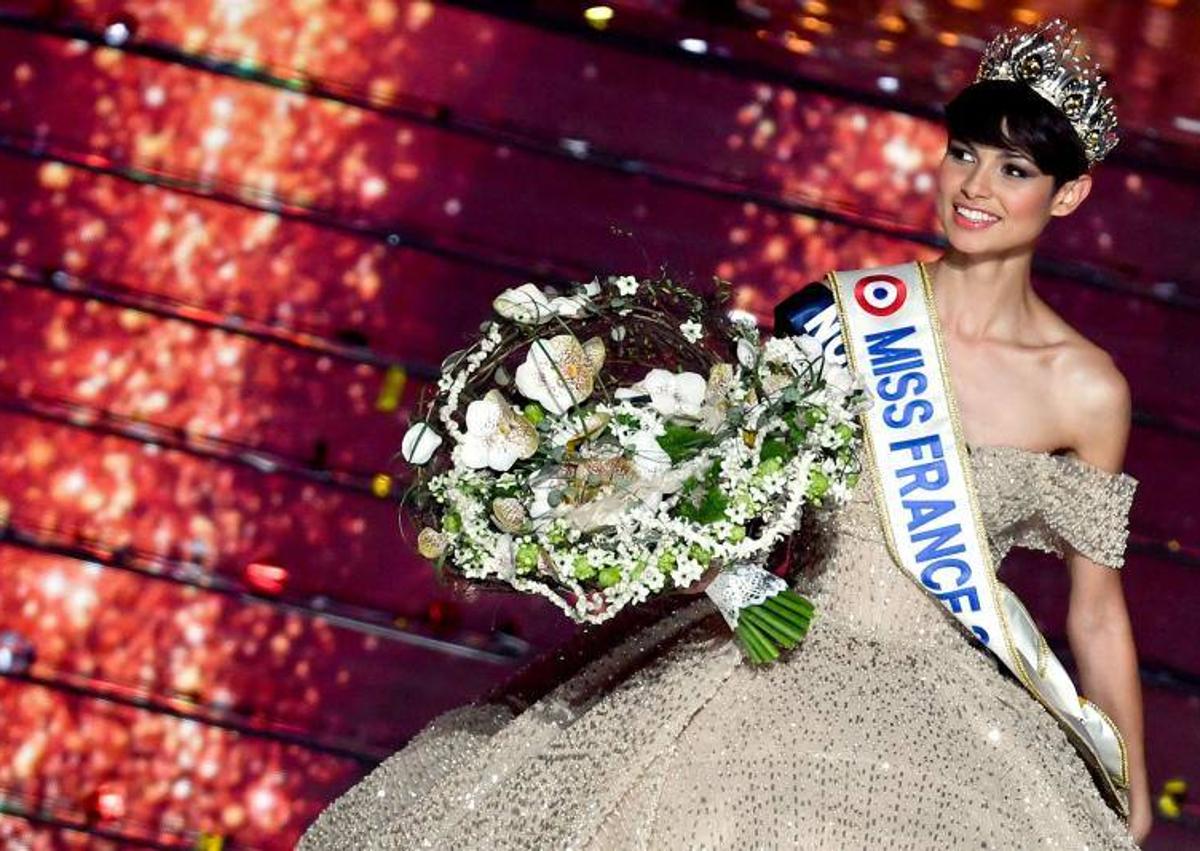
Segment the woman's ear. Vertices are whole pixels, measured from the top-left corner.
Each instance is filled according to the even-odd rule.
[[[1050,212],[1052,216],[1064,216],[1070,214],[1084,201],[1091,191],[1092,179],[1089,174],[1084,174],[1075,179],[1063,184],[1056,192],[1052,200]]]

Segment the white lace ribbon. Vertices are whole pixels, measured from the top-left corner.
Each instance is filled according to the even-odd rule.
[[[721,570],[704,591],[714,603],[731,629],[735,629],[738,622],[738,615],[741,610],[760,603],[788,588],[788,582],[753,563],[740,563]]]

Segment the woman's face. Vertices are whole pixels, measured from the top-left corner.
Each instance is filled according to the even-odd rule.
[[[1032,249],[1037,238],[1052,216],[1068,214],[1087,196],[1091,179],[1085,175],[1054,190],[1054,177],[1040,171],[1030,158],[1015,151],[961,141],[951,138],[937,174],[937,214],[949,241],[955,249],[965,254],[1006,255]]]

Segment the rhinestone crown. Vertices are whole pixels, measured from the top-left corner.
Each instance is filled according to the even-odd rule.
[[[995,37],[985,48],[976,80],[1011,80],[1024,83],[1057,108],[1066,116],[1082,143],[1089,166],[1102,160],[1118,142],[1116,111],[1112,98],[1103,94],[1106,84],[1099,69],[1077,39],[1077,30],[1069,26],[1061,19],[1055,18],[1029,31],[1015,26]]]

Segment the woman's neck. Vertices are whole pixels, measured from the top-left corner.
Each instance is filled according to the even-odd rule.
[[[1032,254],[1027,252],[1000,257],[984,257],[967,255],[950,248],[939,260],[928,264],[942,328],[963,340],[1002,339],[1015,340],[1032,316],[1033,305],[1036,300],[1030,281]]]

